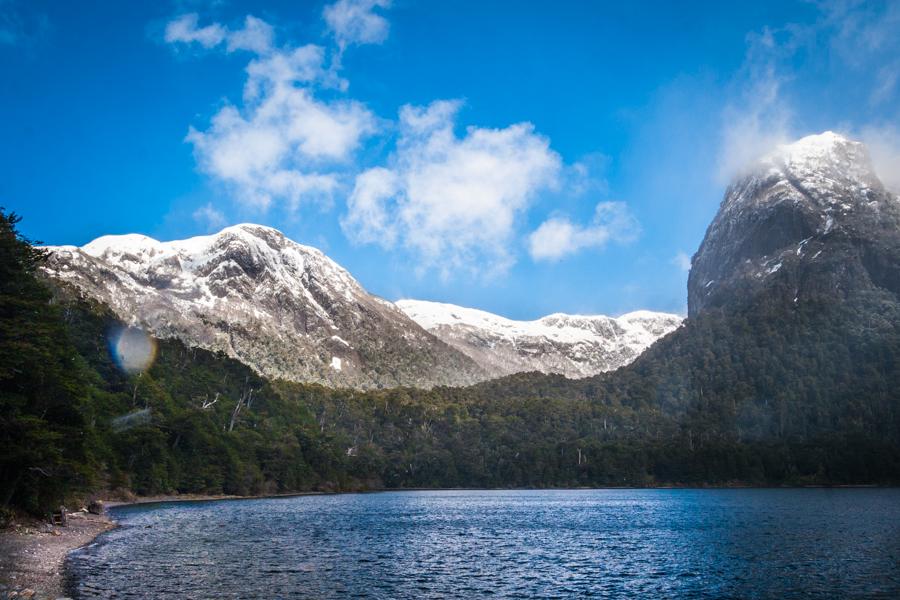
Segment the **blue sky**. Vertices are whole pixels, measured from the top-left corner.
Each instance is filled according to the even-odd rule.
[[[534,318],[554,311],[617,314],[637,309],[685,311],[686,260],[697,248],[730,178],[747,162],[778,143],[831,128],[868,141],[881,174],[894,185],[900,177],[900,2],[429,2],[409,0],[340,0],[336,2],[59,2],[0,0],[0,67],[5,85],[0,97],[0,204],[23,215],[23,232],[48,244],[82,244],[102,234],[139,232],[166,240],[207,233],[228,224],[250,221],[275,226],[299,242],[317,246],[345,267],[370,291],[392,300],[408,297],[474,306],[516,318]]]

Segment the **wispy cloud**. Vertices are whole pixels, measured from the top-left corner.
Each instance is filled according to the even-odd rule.
[[[671,263],[675,266],[681,271],[685,272],[689,272],[691,268],[691,257],[685,251],[680,251],[671,259]]]
[[[0,0],[0,44],[5,45],[14,45],[20,40],[24,33],[22,19],[20,15],[10,0]]]
[[[273,48],[274,31],[271,25],[262,20],[251,15],[247,15],[242,29],[228,32],[226,39],[228,52],[233,52],[239,50],[244,50],[260,54],[264,54],[268,52]]]
[[[457,101],[436,101],[426,107],[404,106],[400,112],[400,136],[389,167],[370,170],[358,176],[342,225],[347,235],[358,242],[377,243],[389,248],[398,243],[416,256],[422,269],[436,269],[445,277],[458,270],[495,273],[505,271],[514,260],[510,250],[516,221],[529,207],[539,191],[555,186],[561,167],[561,159],[550,147],[548,139],[536,133],[530,123],[515,124],[502,129],[468,127],[463,137],[456,137],[453,126],[461,104]]]
[[[777,146],[790,140],[792,136],[790,122],[793,115],[781,92],[788,78],[779,68],[779,64],[786,54],[793,52],[793,31],[789,30],[778,32],[766,28],[763,32],[748,35],[748,47],[736,87],[736,95],[725,107],[722,116],[718,172],[720,182],[727,182]],[[779,34],[790,39],[782,43],[775,38]]]
[[[745,62],[733,82],[736,91],[723,111],[718,172],[721,181],[726,181],[776,146],[812,131],[801,131],[788,88],[796,75],[793,64],[799,55],[814,55],[828,61],[830,69],[860,78],[858,83],[872,105],[882,105],[896,98],[900,77],[900,3],[892,0],[861,1],[857,0],[826,0],[817,3],[819,15],[813,22],[802,24],[793,23],[749,34]],[[889,154],[896,129],[889,127],[881,134],[875,133],[885,125],[859,122],[859,118],[846,123],[832,125],[833,129],[849,130],[850,135],[866,138],[874,143],[882,178],[892,180],[894,171],[886,169],[885,154]]]
[[[277,87],[293,86],[322,87],[336,88],[345,91],[348,84],[333,71],[324,67],[325,49],[312,43],[298,48],[280,50],[255,59],[248,64],[246,71],[248,76],[244,88],[244,101],[255,100],[268,91]]]
[[[226,219],[224,214],[210,203],[207,204],[195,210],[192,215],[193,219],[199,224],[208,232],[219,230],[226,225]]]
[[[163,39],[168,43],[181,43],[190,44],[197,43],[206,48],[211,48],[223,42],[226,36],[226,29],[221,25],[217,23],[210,24],[199,28],[199,15],[195,13],[189,13],[181,16],[169,22],[166,26]]]
[[[334,3],[326,6],[323,11],[323,17],[341,52],[350,45],[371,44],[383,43],[388,36],[390,26],[387,20],[374,10],[379,9],[386,9],[390,7],[390,0],[339,0]]]
[[[894,125],[882,124],[877,126],[873,125],[864,127],[860,133],[860,139],[866,144],[872,159],[873,166],[880,179],[889,190],[896,194],[900,194],[900,129]]]
[[[543,222],[529,237],[529,251],[532,258],[537,261],[557,261],[564,257],[589,248],[601,248],[612,242],[624,243],[634,241],[640,233],[640,226],[625,204],[620,202],[602,202],[597,205],[591,223],[584,226],[574,223],[565,217],[553,217]]]
[[[251,15],[246,16],[242,28],[233,30],[218,22],[214,22],[204,26],[199,26],[199,15],[195,13],[188,13],[175,18],[166,25],[164,33],[164,40],[171,44],[197,44],[208,49],[216,47],[224,43],[226,51],[230,53],[241,50],[262,54],[268,53],[272,49],[274,30],[268,23]]]
[[[0,47],[7,46],[31,46],[45,36],[50,30],[50,23],[46,13],[22,10],[21,3],[14,0],[0,0]]]
[[[890,101],[900,82],[900,34],[900,4],[894,0],[873,0],[866,2],[855,0],[828,0],[819,4],[823,18],[816,29],[828,36],[829,50],[853,70],[859,73],[867,73],[871,78],[870,102],[874,105],[880,105]]]

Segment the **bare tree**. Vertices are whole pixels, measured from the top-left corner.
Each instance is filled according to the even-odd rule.
[[[239,415],[241,408],[245,405],[249,408],[254,391],[252,388],[245,388],[245,390],[241,395],[238,400],[232,413],[228,430],[229,432],[233,431],[236,420]]]
[[[203,400],[201,408],[204,410],[213,406],[218,401],[220,394],[219,392],[216,392],[215,397],[210,401],[205,399]]]

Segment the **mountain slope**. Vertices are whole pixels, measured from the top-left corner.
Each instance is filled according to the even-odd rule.
[[[671,332],[680,325],[682,318],[671,314],[637,311],[618,317],[553,314],[534,321],[514,321],[488,312],[441,303],[402,299],[395,304],[424,328],[471,358],[497,376],[530,371],[562,374],[573,378],[584,377],[616,369],[631,362],[659,338]]]
[[[53,247],[45,270],[54,278],[74,285],[84,294],[109,306],[122,320],[143,326],[160,338],[177,338],[189,345],[226,353],[270,377],[362,388],[408,385],[427,387],[440,384],[460,385],[484,379],[487,374],[470,359],[427,333],[391,303],[368,294],[350,274],[318,250],[295,243],[276,230],[258,225],[239,225],[224,229],[218,234],[164,243],[141,235],[105,236],[82,247]]]
[[[810,478],[829,476],[815,471],[839,455],[844,465],[831,464],[863,479],[877,468],[871,461],[897,461],[900,444],[900,200],[882,186],[871,166],[864,145],[828,132],[779,148],[731,185],[693,261],[689,282],[689,316],[684,326],[658,343],[628,367],[606,377],[595,378],[581,388],[582,393],[631,406],[651,406],[679,420],[684,445],[691,453],[704,445],[729,443],[807,444],[819,449],[821,458],[805,466]],[[888,463],[877,467],[897,473],[900,464]]]
[[[604,420],[596,437],[662,441],[668,457],[651,468],[656,479],[705,481],[728,474],[736,480],[861,481],[897,478],[900,468],[900,201],[878,181],[862,145],[828,132],[784,147],[757,163],[731,185],[694,259],[689,281],[689,316],[681,327],[661,339],[625,368],[577,381],[547,376],[517,375],[479,385],[485,395],[498,400],[535,397],[590,401],[632,421]]]

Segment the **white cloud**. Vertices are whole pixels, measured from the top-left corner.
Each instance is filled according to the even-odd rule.
[[[567,186],[567,192],[574,197],[583,196],[590,193],[599,194],[606,194],[609,190],[608,182],[604,176],[609,167],[610,157],[601,153],[591,153],[582,157],[576,162],[565,167],[564,179]]]
[[[246,15],[244,27],[240,30],[229,32],[227,36],[227,51],[232,52],[239,50],[245,50],[260,54],[268,53],[272,48],[274,34],[273,29],[268,23],[251,15]]]
[[[382,42],[387,38],[389,30],[389,23],[384,17],[374,12],[376,8],[387,9],[390,5],[390,0],[339,0],[333,4],[326,6],[323,11],[323,16],[341,51],[353,44],[377,44]]]
[[[789,125],[790,113],[786,105],[780,97],[780,82],[773,73],[765,78],[754,82],[742,105],[732,105],[725,110],[723,119],[725,124],[721,133],[718,172],[720,181],[726,182],[741,174],[755,162],[781,144],[789,142],[793,136]]]
[[[300,47],[276,52],[267,56],[254,59],[246,68],[248,77],[244,89],[244,101],[253,101],[263,94],[280,87],[302,84],[308,85],[319,84],[329,87],[346,88],[346,82],[340,79],[332,72],[323,67],[325,55],[324,48],[311,44]]]
[[[363,138],[376,131],[376,119],[361,103],[345,100],[323,101],[316,98],[311,87],[299,85],[316,80],[322,72],[323,51],[315,45],[277,52],[249,64],[242,109],[229,104],[217,112],[206,132],[191,128],[186,140],[192,143],[201,170],[232,187],[241,201],[264,210],[276,199],[287,201],[293,209],[303,200],[328,200],[338,184],[338,172],[344,168]]]
[[[224,41],[226,36],[226,29],[218,23],[213,23],[202,28],[198,27],[199,17],[197,13],[190,13],[181,16],[169,22],[165,29],[164,38],[167,43],[198,43],[207,49],[213,47]]]
[[[823,13],[822,28],[831,32],[830,45],[846,61],[858,67],[865,67],[872,54],[893,51],[898,46],[897,29],[900,25],[900,4],[891,0],[884,2],[862,2],[851,0],[831,0],[818,4]]]
[[[610,242],[618,242],[623,243],[633,241],[639,233],[640,227],[623,202],[602,202],[596,206],[594,217],[590,225],[584,226],[573,223],[566,217],[552,217],[540,225],[529,237],[529,252],[535,261],[554,261],[588,248],[601,248]]]
[[[689,272],[691,268],[691,256],[682,251],[678,251],[671,261],[680,271]]]
[[[223,213],[215,208],[210,202],[194,211],[192,215],[195,221],[204,227],[208,231],[217,231],[224,227],[226,223],[226,219]]]
[[[398,243],[416,256],[422,269],[436,268],[445,277],[454,271],[491,272],[503,271],[513,263],[510,247],[517,220],[531,204],[539,190],[555,186],[561,167],[560,157],[549,147],[549,140],[535,133],[531,123],[518,123],[502,129],[469,127],[461,138],[454,133],[454,121],[461,104],[455,101],[437,101],[426,107],[404,106],[400,112],[400,136],[389,169],[369,170],[358,177],[342,225],[348,236],[359,242],[380,244],[388,248]]]
[[[169,43],[199,44],[205,48],[213,48],[225,42],[226,51],[230,53],[239,50],[246,50],[260,55],[269,53],[272,49],[274,30],[268,23],[251,15],[246,16],[243,28],[236,30],[230,30],[225,26],[219,23],[212,23],[203,27],[199,27],[199,15],[195,13],[189,13],[178,17],[167,24],[164,33],[164,40]]]
[[[306,200],[329,202],[362,139],[377,130],[377,119],[362,103],[349,100],[321,100],[315,93],[321,87],[346,89],[347,84],[333,70],[324,68],[325,48],[312,44],[300,47],[275,49],[273,27],[252,15],[246,16],[241,29],[231,30],[217,22],[200,28],[197,13],[180,16],[167,25],[165,39],[171,43],[198,43],[208,48],[220,46],[227,52],[246,50],[257,55],[246,67],[247,76],[241,105],[227,104],[214,115],[207,130],[191,127],[185,140],[192,144],[200,170],[231,189],[239,201],[263,210],[276,201],[285,201],[292,210]]]
[[[353,190],[348,200],[348,213],[342,221],[342,227],[353,235],[354,239],[359,243],[370,243],[392,248],[396,241],[397,231],[387,207],[388,202],[397,195],[400,185],[399,175],[388,169],[379,167],[368,170],[358,176]]]

